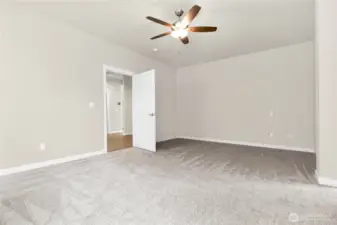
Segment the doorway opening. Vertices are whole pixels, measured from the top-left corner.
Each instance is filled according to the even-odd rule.
[[[108,152],[135,147],[146,150],[152,151],[156,151],[156,124],[155,101],[155,69],[138,74],[112,67],[104,65],[103,70],[104,108],[104,135],[105,149]]]
[[[107,148],[108,152],[129,148],[133,146],[132,141],[132,77],[127,75],[119,74],[109,71],[107,71],[106,76],[106,110],[107,122],[106,124],[108,133],[107,138]]]

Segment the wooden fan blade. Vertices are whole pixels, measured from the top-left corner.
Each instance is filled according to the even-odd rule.
[[[197,5],[196,5],[194,6],[193,6],[185,16],[183,20],[182,19],[182,24],[187,25],[189,25],[194,19],[198,14],[201,9],[201,7]]]
[[[190,32],[213,32],[217,31],[217,27],[205,26],[201,26],[197,27],[189,27],[188,30]]]
[[[188,44],[189,42],[189,38],[187,37],[179,39],[181,40],[183,44]]]
[[[145,18],[151,21],[162,25],[170,28],[172,27],[172,24],[170,24],[166,22],[156,18],[149,16]]]
[[[153,37],[152,36],[151,40],[157,39],[171,34],[171,32],[167,32]]]

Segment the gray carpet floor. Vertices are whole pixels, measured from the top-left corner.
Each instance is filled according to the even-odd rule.
[[[315,154],[294,152],[181,140],[161,144],[159,152],[153,153],[133,148],[60,165],[4,177],[0,177],[0,225],[43,225],[81,224],[104,225],[131,225],[234,225],[308,224],[337,225],[337,189],[318,186],[314,178],[315,164]]]

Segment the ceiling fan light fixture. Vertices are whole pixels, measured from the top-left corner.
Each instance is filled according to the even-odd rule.
[[[174,29],[178,30],[181,29],[186,29],[188,25],[189,24],[181,21],[179,21],[174,24],[172,25],[174,25]]]
[[[149,16],[146,17],[146,19],[169,28],[170,30],[164,33],[158,35],[151,38],[149,39],[153,40],[171,35],[173,37],[181,41],[185,45],[190,43],[188,36],[189,32],[200,33],[213,32],[217,31],[217,27],[209,26],[204,26],[190,27],[190,26],[192,22],[196,17],[201,9],[202,8],[198,5],[194,5],[184,16],[185,17],[181,18],[183,16],[184,12],[183,10],[176,10],[175,12],[179,19],[175,23],[171,24],[162,20]]]
[[[188,31],[185,29],[179,29],[172,31],[171,36],[175,38],[184,38],[188,36]]]

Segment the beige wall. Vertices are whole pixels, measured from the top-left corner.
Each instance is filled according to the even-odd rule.
[[[317,159],[318,169],[318,173],[321,178],[325,178],[337,180],[337,99],[337,28],[336,24],[337,18],[337,0],[316,0],[316,51],[317,55],[316,60],[317,64],[317,97],[317,118],[316,116],[317,128],[316,133],[317,139],[316,144],[318,160]],[[336,181],[334,181],[335,185],[336,187]]]
[[[293,148],[298,148],[312,152],[314,148],[314,46],[313,41],[272,50],[251,54],[183,68],[178,71],[177,80],[177,110],[176,133],[178,137],[187,137],[257,144],[263,144]]]
[[[173,120],[175,103],[175,69],[140,55],[122,47],[105,42],[95,37],[61,24],[16,8],[0,5],[0,148],[0,169],[24,164],[44,161],[73,155],[102,150],[104,145],[103,73],[103,64],[109,65],[136,72],[141,72],[155,67],[157,73],[157,135],[158,141],[174,138],[174,124]],[[38,149],[41,142],[46,142],[47,150],[42,152]],[[88,108],[89,102],[95,102],[95,109]]]

